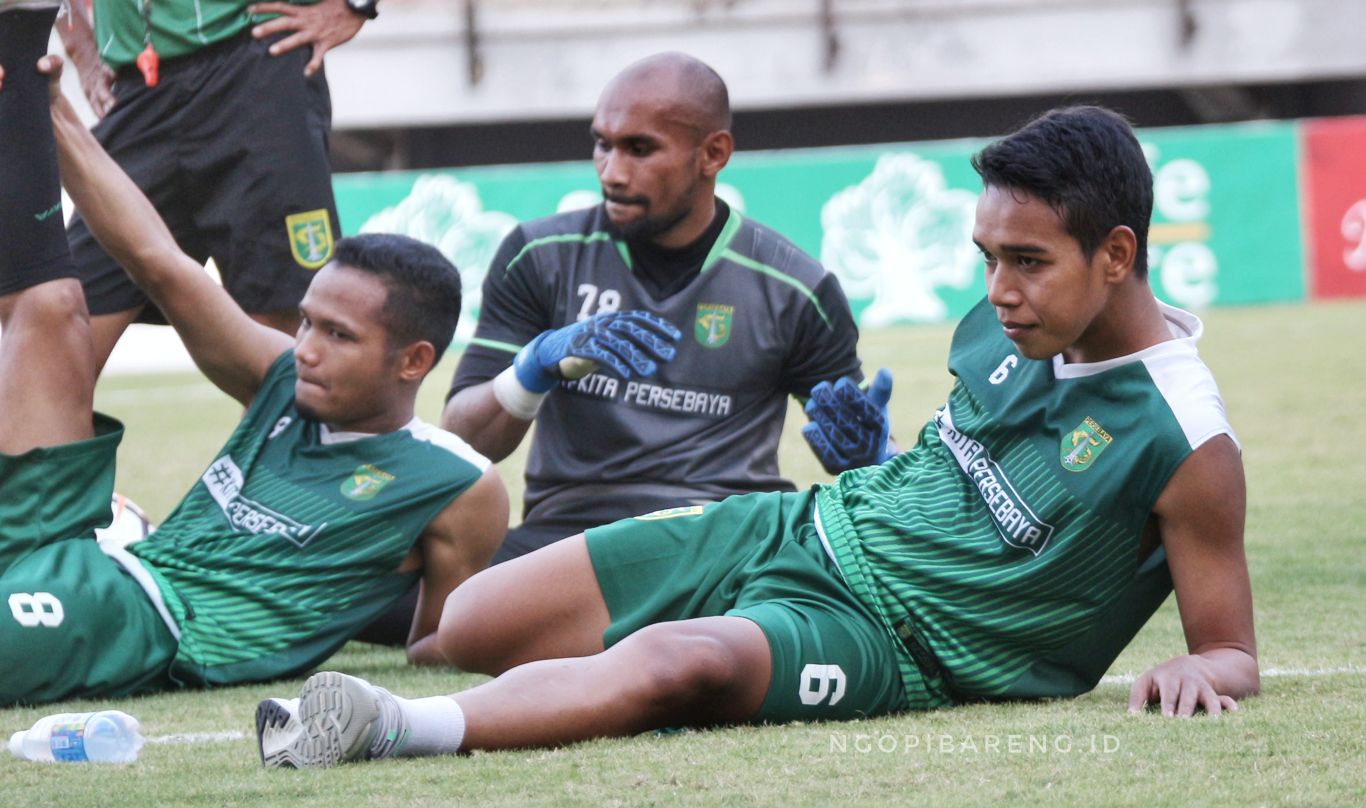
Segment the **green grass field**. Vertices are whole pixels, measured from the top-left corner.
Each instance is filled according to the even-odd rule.
[[[845,724],[750,727],[587,743],[561,749],[357,765],[323,772],[263,771],[257,761],[251,727],[255,703],[266,695],[295,695],[299,681],[0,711],[0,731],[17,731],[46,713],[115,707],[138,716],[152,740],[135,766],[45,766],[0,756],[0,805],[449,805],[626,805],[662,803],[857,804],[918,803],[948,805],[1046,800],[1051,804],[1279,804],[1330,805],[1366,803],[1366,565],[1363,561],[1366,399],[1360,328],[1366,317],[1365,302],[1211,310],[1202,352],[1220,381],[1231,419],[1244,447],[1249,489],[1248,540],[1264,691],[1226,718],[1181,720],[1126,715],[1127,677],[1184,650],[1174,603],[1170,598],[1094,693],[1073,701],[971,707]],[[96,404],[128,423],[117,484],[159,520],[201,472],[241,411],[196,376],[107,378]],[[949,379],[943,367],[950,329],[900,328],[865,335],[862,351],[867,366],[894,369],[894,431],[909,440],[947,393]],[[482,677],[442,671],[406,669],[401,652],[352,643],[326,665],[374,680],[403,695],[429,695],[470,686]],[[794,408],[782,449],[784,470],[800,484],[825,478],[793,428],[801,421]],[[425,388],[419,414],[435,421],[453,362],[448,359]],[[520,455],[501,465],[514,498],[520,497]]]

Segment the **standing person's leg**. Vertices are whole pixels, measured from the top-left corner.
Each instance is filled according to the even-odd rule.
[[[74,272],[64,232],[56,149],[52,132],[48,79],[36,70],[36,62],[45,52],[57,6],[40,10],[0,7],[0,54],[4,54],[4,81],[0,94],[0,290],[0,414],[0,453],[16,455],[37,447],[53,446],[92,437],[94,359],[84,298]]]
[[[298,305],[316,272],[330,260],[336,240],[341,236],[332,185],[328,145],[331,123],[331,105],[325,70],[305,77],[308,49],[302,47],[273,57],[268,49],[278,38],[247,39],[205,56],[198,67],[199,86],[188,102],[184,138],[205,146],[186,155],[182,167],[201,189],[190,205],[193,229],[215,261],[229,294],[253,320],[286,333],[295,334],[300,323]]]

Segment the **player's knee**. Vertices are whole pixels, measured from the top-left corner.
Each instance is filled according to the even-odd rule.
[[[668,624],[660,624],[642,629],[623,641],[622,645],[629,643],[632,657],[641,660],[639,672],[643,699],[658,712],[673,715],[693,712],[690,708],[700,704],[709,704],[735,690],[743,674],[739,658],[725,641],[715,636]]]
[[[73,279],[65,279],[40,284],[17,293],[9,302],[4,327],[17,331],[32,329],[49,340],[69,335],[89,341],[89,316],[81,284]]]
[[[494,674],[501,672],[499,665],[503,655],[494,630],[498,617],[495,594],[487,581],[488,575],[484,572],[470,577],[447,596],[437,630],[438,646],[448,662],[464,671]]]

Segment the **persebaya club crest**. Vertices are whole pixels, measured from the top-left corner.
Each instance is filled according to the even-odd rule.
[[[698,303],[695,321],[695,339],[700,345],[710,348],[718,348],[726,344],[730,337],[735,307],[718,304]]]
[[[1082,472],[1089,468],[1105,448],[1112,442],[1113,438],[1093,418],[1087,417],[1080,425],[1063,436],[1060,447],[1060,463],[1067,471]]]
[[[286,225],[289,234],[292,254],[298,264],[310,270],[321,268],[331,258],[334,242],[330,219],[326,208],[293,214],[286,217]]]
[[[395,476],[369,464],[363,464],[356,469],[349,478],[341,484],[340,491],[343,495],[353,500],[364,501],[372,499],[390,482],[394,480]]]

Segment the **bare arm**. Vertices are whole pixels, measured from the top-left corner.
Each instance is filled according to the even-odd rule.
[[[506,490],[494,467],[489,467],[478,481],[458,497],[432,521],[419,539],[423,571],[418,600],[407,645],[408,661],[415,665],[448,664],[437,643],[436,632],[447,596],[468,577],[485,568],[506,534],[509,508]]]
[[[442,414],[441,426],[462,438],[481,454],[495,462],[503,460],[517,448],[531,426],[532,421],[519,419],[506,411],[495,397],[492,380],[462,390],[450,398]]]
[[[61,18],[55,26],[67,53],[76,69],[84,93],[95,115],[102,119],[113,106],[116,100],[112,92],[113,72],[103,61],[98,51],[90,18],[83,4],[73,4],[69,12],[69,18]]]
[[[1141,676],[1132,686],[1129,705],[1131,712],[1156,702],[1164,715],[1189,716],[1201,708],[1212,715],[1237,707],[1235,700],[1259,692],[1259,675],[1253,623],[1251,590],[1243,544],[1246,492],[1241,459],[1232,439],[1221,435],[1202,446],[1177,470],[1158,501],[1156,511],[1161,539],[1166,550],[1189,654],[1166,661]]]
[[[251,401],[274,360],[294,343],[291,337],[257,323],[247,316],[225,291],[208,277],[201,266],[180,250],[155,208],[91,135],[57,86],[61,60],[51,56],[43,58],[53,85],[53,119],[63,183],[96,238],[164,312],[198,366],[218,387],[245,405]]]
[[[253,15],[279,14],[276,18],[256,26],[252,30],[252,34],[257,40],[281,32],[293,32],[289,36],[271,45],[269,51],[273,57],[303,46],[312,46],[312,55],[305,68],[305,75],[312,75],[322,67],[325,55],[330,50],[347,42],[357,34],[366,19],[348,8],[343,0],[320,0],[315,4],[297,5],[286,2],[269,2],[254,4],[247,9]]]

